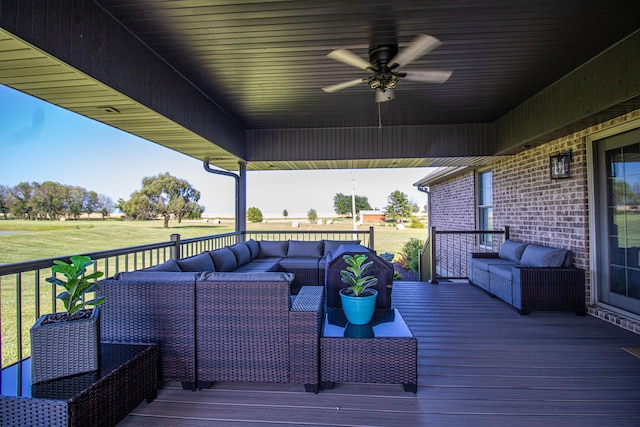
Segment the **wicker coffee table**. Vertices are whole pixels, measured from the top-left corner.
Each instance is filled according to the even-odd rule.
[[[156,398],[157,384],[158,349],[154,344],[103,344],[101,345],[100,362],[100,370],[92,372],[34,384],[30,383],[30,359],[2,370],[0,405],[0,426],[114,426],[143,400],[149,402]]]
[[[417,340],[410,331],[397,309],[377,309],[373,319],[368,325],[359,326],[348,324],[341,309],[330,309],[326,311],[320,345],[321,388],[332,388],[334,382],[379,383],[394,383],[403,384],[405,391],[417,393]]]

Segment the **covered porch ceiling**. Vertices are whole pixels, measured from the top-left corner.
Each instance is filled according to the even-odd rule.
[[[640,108],[640,2],[630,0],[592,1],[576,0],[482,1],[244,1],[60,0],[40,1],[0,0],[0,83],[228,170],[238,170],[238,162],[247,162],[247,170],[445,166],[477,166],[552,139],[562,134]],[[437,37],[443,44],[405,67],[403,71],[423,69],[453,70],[452,76],[443,85],[400,80],[393,101],[376,104],[373,91],[364,83],[330,94],[320,88],[370,74],[326,57],[334,49],[347,48],[365,60],[370,46],[397,43],[401,52],[419,33]]]

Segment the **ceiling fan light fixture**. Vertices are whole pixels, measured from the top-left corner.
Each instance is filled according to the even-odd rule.
[[[380,89],[383,90],[392,89],[396,87],[399,81],[399,77],[394,73],[388,72],[383,73],[376,73],[368,80],[368,84],[371,90],[376,90]]]

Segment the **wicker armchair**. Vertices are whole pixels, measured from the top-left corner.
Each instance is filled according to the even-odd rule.
[[[200,387],[207,387],[211,382],[222,381],[296,383],[304,384],[307,391],[317,392],[319,383],[318,346],[323,310],[323,287],[302,287],[292,306],[289,291],[293,276],[289,273],[261,273],[249,274],[227,273],[205,273],[196,284],[196,327],[197,377]]]

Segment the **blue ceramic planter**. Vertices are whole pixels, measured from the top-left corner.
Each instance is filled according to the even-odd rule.
[[[347,288],[339,290],[343,311],[349,323],[356,325],[364,325],[369,323],[374,313],[376,304],[377,292],[374,288],[367,291],[372,293],[372,295],[356,297],[354,296],[346,295],[342,292],[348,290]]]

